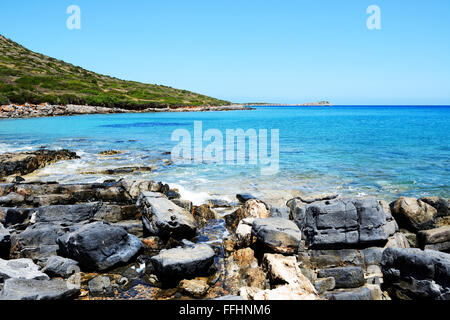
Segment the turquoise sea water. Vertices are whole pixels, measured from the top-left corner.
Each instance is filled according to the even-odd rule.
[[[153,172],[134,175],[172,184],[181,190],[183,196],[200,203],[208,198],[221,198],[232,199],[236,193],[247,192],[271,199],[286,199],[299,193],[332,192],[349,195],[373,195],[389,200],[401,195],[415,196],[434,195],[450,198],[450,107],[342,107],[259,107],[255,111],[92,115],[68,117],[29,119],[0,120],[0,152],[36,149],[41,146],[52,148],[65,148],[76,151],[82,159],[55,164],[42,170],[31,178],[64,182],[87,181],[102,181],[108,177],[97,174],[85,174],[99,169],[141,165],[154,165],[158,168]],[[280,171],[274,176],[262,176],[257,165],[232,165],[208,163],[185,165],[166,165],[162,160],[171,158],[163,152],[171,151],[177,142],[171,141],[171,133],[178,128],[193,131],[194,121],[202,121],[204,130],[213,128],[225,133],[225,129],[280,129]],[[122,150],[123,154],[110,157],[99,157],[96,153],[109,149]]]

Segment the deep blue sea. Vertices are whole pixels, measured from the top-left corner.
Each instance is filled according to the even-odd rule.
[[[31,119],[0,120],[0,153],[9,151],[30,150],[45,146],[49,148],[65,148],[76,151],[82,159],[63,162],[47,167],[31,177],[32,179],[57,180],[61,182],[92,181],[102,181],[110,177],[91,173],[96,170],[129,166],[157,166],[156,170],[150,173],[138,173],[134,175],[168,183],[180,189],[183,196],[196,202],[202,202],[209,198],[233,199],[236,193],[247,192],[275,201],[284,201],[300,193],[335,192],[345,195],[372,195],[388,200],[403,195],[418,197],[428,195],[450,198],[450,107],[338,107],[259,107],[252,111],[94,115]],[[180,165],[169,165],[163,160],[172,157],[163,153],[171,151],[178,143],[170,139],[176,129],[186,129],[193,133],[194,121],[202,121],[203,130],[217,129],[225,135],[226,129],[269,129],[279,129],[279,173],[269,176],[261,175],[260,165],[221,164],[208,162]],[[123,154],[107,157],[98,156],[98,152],[110,149],[121,150]]]

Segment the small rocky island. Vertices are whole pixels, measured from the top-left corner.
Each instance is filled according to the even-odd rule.
[[[237,195],[235,204],[215,199],[196,207],[167,184],[147,180],[121,179],[89,184],[60,184],[56,182],[28,182],[19,176],[42,167],[47,163],[77,157],[69,151],[40,150],[34,153],[1,155],[0,160],[0,177],[5,180],[0,185],[0,300],[36,299],[160,299],[331,300],[450,299],[450,219],[448,199],[430,197],[418,199],[402,197],[391,203],[375,198],[343,198],[335,194],[300,196],[287,202],[288,217],[265,201],[246,194]],[[215,238],[210,235],[212,226],[226,230],[224,239]]]

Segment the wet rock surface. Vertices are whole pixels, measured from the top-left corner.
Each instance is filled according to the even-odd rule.
[[[31,173],[52,163],[64,160],[78,159],[79,157],[73,152],[66,150],[58,150],[58,151],[42,149],[37,151],[20,153],[8,153],[0,154],[0,178],[7,177],[13,175],[26,175]]]

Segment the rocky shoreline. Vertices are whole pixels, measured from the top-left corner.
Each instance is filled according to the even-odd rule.
[[[173,108],[149,108],[141,110],[130,110],[118,108],[110,108],[94,106],[72,105],[61,105],[39,104],[40,105],[31,104],[19,105],[12,104],[0,106],[0,119],[19,118],[30,118],[47,117],[66,116],[92,114],[106,114],[129,113],[144,113],[167,112],[196,112],[219,111],[229,111],[252,110],[252,108],[241,105],[217,106],[197,106]]]
[[[55,182],[28,182],[18,177],[7,183],[0,183],[0,300],[36,299],[144,299],[153,300],[176,299],[297,300],[333,300],[450,299],[450,217],[448,200],[431,197],[418,199],[402,197],[390,203],[372,197],[360,198],[342,198],[335,194],[301,196],[286,202],[288,217],[265,201],[246,194],[237,195],[234,203],[214,200],[196,207],[189,199],[182,199],[177,190],[164,183],[140,179],[107,180],[102,183],[62,184]],[[214,229],[220,229],[224,237],[217,236]]]

